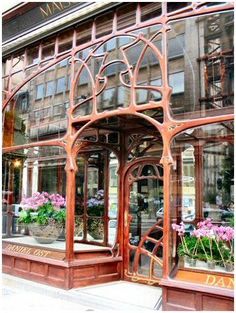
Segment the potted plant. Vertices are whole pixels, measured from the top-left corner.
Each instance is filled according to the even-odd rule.
[[[104,223],[102,218],[100,217],[104,216],[104,190],[98,190],[94,197],[92,197],[88,200],[87,205],[88,213],[89,217],[88,222],[88,230],[90,235],[95,239],[102,239],[104,235]]]
[[[196,264],[196,262],[197,240],[186,235],[185,228],[185,226],[183,222],[181,222],[180,225],[173,223],[171,228],[177,232],[181,242],[178,247],[178,253],[179,257],[184,257],[184,261],[185,261],[191,265],[191,266],[195,266]]]
[[[66,215],[65,206],[65,198],[58,194],[49,194],[46,192],[41,193],[37,192],[30,197],[23,197],[21,204],[23,210],[19,214],[18,223],[23,223],[28,225],[29,231],[36,241],[40,243],[51,243],[57,239],[62,231],[63,227],[65,224]]]
[[[181,243],[178,248],[178,252],[179,256],[187,256],[198,260],[207,263],[208,269],[215,269],[215,265],[218,264],[225,267],[226,271],[232,271],[234,264],[234,254],[233,247],[234,229],[228,225],[227,227],[223,226],[213,225],[211,218],[206,219],[198,223],[196,229],[193,230],[189,236],[185,234],[184,225],[182,222],[180,225],[172,224],[172,228],[177,231],[181,239]],[[195,266],[194,262],[191,262],[191,266]]]
[[[234,270],[234,228],[233,228],[229,226],[219,226],[214,229],[219,247],[220,251],[221,251],[222,261],[225,268],[225,270],[229,272]]]
[[[199,246],[198,251],[198,259],[201,260],[206,261],[209,269],[213,269],[215,268],[216,260],[217,258],[215,253],[213,253],[215,250],[215,244],[217,248],[217,246],[215,242],[215,234],[213,230],[213,225],[210,218],[205,219],[207,220],[202,221],[197,224],[197,227],[191,234],[192,237],[196,237]]]

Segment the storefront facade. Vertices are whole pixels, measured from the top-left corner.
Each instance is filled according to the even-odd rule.
[[[233,159],[234,149],[233,102],[234,92],[233,85],[234,57],[233,52],[234,8],[232,3],[193,3],[189,2],[179,3],[57,3],[27,3],[4,14],[3,25],[7,30],[3,39],[3,183],[2,226],[3,234],[3,272],[67,289],[123,279],[139,283],[161,286],[163,290],[163,310],[233,310],[233,224],[234,189]],[[45,203],[46,199],[59,203],[57,210],[36,226],[36,203]],[[39,238],[39,229],[51,223],[54,230],[44,230],[43,240]],[[47,232],[51,237],[57,227],[60,236],[53,241],[45,237]],[[57,223],[64,207],[66,214],[65,222]],[[191,263],[182,260],[184,255],[196,260]],[[21,27],[13,26],[25,19]],[[31,16],[35,16],[33,26]]]

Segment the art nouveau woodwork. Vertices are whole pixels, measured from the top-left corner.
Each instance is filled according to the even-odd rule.
[[[221,307],[227,309],[232,307],[232,294],[227,292],[222,297],[207,286],[200,290],[194,291],[193,285],[179,290],[179,286],[168,279],[173,268],[169,261],[171,257],[170,245],[171,241],[171,222],[170,207],[170,192],[171,170],[174,163],[171,151],[171,144],[174,137],[187,129],[215,123],[219,123],[233,120],[233,113],[227,108],[223,108],[229,113],[222,115],[214,115],[214,108],[211,116],[186,119],[180,115],[178,120],[173,116],[170,107],[172,89],[169,85],[168,78],[168,66],[167,35],[171,29],[170,22],[186,18],[225,11],[233,9],[233,3],[226,3],[219,6],[208,6],[203,2],[195,2],[174,12],[167,12],[167,4],[162,2],[162,15],[147,21],[141,22],[141,5],[136,6],[136,24],[123,30],[117,30],[117,12],[113,17],[113,29],[111,34],[96,38],[96,21],[93,21],[91,42],[76,46],[76,30],[74,30],[72,50],[63,54],[55,54],[51,60],[45,65],[42,60],[38,68],[13,90],[8,89],[3,105],[3,111],[12,103],[17,92],[31,80],[54,65],[68,58],[71,66],[71,82],[69,100],[69,106],[67,110],[68,126],[65,135],[59,139],[48,139],[38,142],[27,143],[23,145],[13,146],[9,134],[4,135],[4,153],[37,146],[59,146],[64,148],[66,155],[66,197],[67,201],[66,238],[66,249],[64,259],[60,260],[43,259],[37,256],[19,254],[4,247],[3,267],[5,272],[64,288],[71,288],[124,278],[153,284],[160,283],[163,287],[163,310],[178,309],[208,309],[207,301],[217,297],[226,304]],[[148,164],[149,159],[144,157],[138,157],[128,164],[128,157],[133,147],[128,145],[128,140],[134,135],[141,135],[134,139],[134,145],[138,146],[144,132],[153,134],[163,145],[161,159],[152,159],[151,164],[155,162],[162,166],[164,174],[163,178],[164,209],[163,226],[158,222],[152,228],[159,228],[164,232],[162,241],[153,239],[155,245],[154,254],[159,246],[163,246],[163,262],[152,254],[151,269],[155,261],[159,262],[163,268],[162,280],[154,279],[152,274],[144,279],[136,273],[135,277],[127,272],[128,263],[127,248],[129,241],[128,225],[129,221],[129,188],[134,179],[130,176],[130,166]],[[118,201],[119,209],[117,242],[108,251],[100,253],[99,258],[95,252],[85,253],[74,253],[75,196],[75,179],[78,168],[76,162],[78,156],[95,148],[105,148],[109,151],[113,151],[119,160],[119,197]],[[118,74],[122,86],[129,89],[130,99],[128,106],[100,110],[98,106],[98,97],[108,85],[108,79],[104,73],[108,67],[117,64],[122,64],[126,69]],[[152,90],[161,94],[161,100],[151,100],[141,105],[136,103],[136,92],[141,88],[137,81],[140,67],[148,49],[152,52],[159,63],[162,81],[160,86],[145,86],[145,90]],[[132,42],[120,47],[118,58],[108,59],[108,52],[99,53],[99,48],[112,39],[121,36],[132,38]],[[102,123],[105,119],[114,118],[123,119],[123,127],[118,126],[111,130],[119,134],[119,144],[99,142],[99,132],[108,135],[112,128],[106,129]],[[87,71],[91,86],[91,95],[85,99],[75,100],[78,86],[78,81],[83,70]],[[130,64],[127,55],[128,49],[134,47],[136,43],[142,43],[143,47],[137,61],[135,68]],[[201,181],[201,162],[199,156],[203,147],[199,146],[195,156],[197,161],[196,176]],[[159,25],[159,30],[149,38],[142,33],[143,28]],[[87,114],[77,114],[77,109],[92,102],[91,112]],[[202,188],[198,185],[197,219],[201,217],[200,209]],[[190,303],[186,304],[174,302],[183,297],[188,287]],[[148,110],[155,110],[159,112],[161,117],[156,119],[144,113]],[[101,64],[97,72],[93,72],[91,64],[101,59]],[[83,139],[85,134],[98,136],[94,143]],[[90,49],[86,58],[79,58],[78,53],[86,49]],[[162,52],[153,42],[155,38],[159,38],[162,43]],[[149,238],[150,230],[143,237],[142,242]],[[138,253],[143,252],[141,244],[137,248]],[[136,272],[138,265],[138,256],[135,260]],[[105,233],[105,243],[107,243],[107,227]],[[55,51],[58,51],[58,41],[56,41]],[[38,55],[42,55],[42,43]],[[106,210],[105,219],[108,222],[108,214]],[[7,125],[10,132],[11,125]],[[160,175],[154,177],[160,179]],[[108,175],[104,178],[108,181]],[[140,126],[143,121],[144,127]]]

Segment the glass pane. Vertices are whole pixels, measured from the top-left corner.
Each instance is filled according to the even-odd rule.
[[[69,96],[69,91],[67,87],[67,82],[69,81],[70,69],[69,65],[61,67],[59,63],[55,66],[51,67],[46,71],[40,74],[20,88],[12,100],[7,106],[5,110],[3,125],[4,125],[3,145],[4,147],[9,146],[20,145],[32,142],[41,141],[50,138],[50,139],[62,137],[65,133],[67,128],[67,121],[66,110],[68,106]],[[18,79],[17,85],[24,80],[20,75],[19,77],[13,77],[12,83],[16,83]]]
[[[108,242],[110,245],[114,245],[116,241],[117,231],[118,224],[117,219],[111,219],[110,221],[109,219],[108,228]]]
[[[35,46],[37,47],[28,48],[27,51],[27,65],[36,64],[40,63],[39,62],[39,46]]]
[[[58,42],[58,53],[61,53],[68,50],[71,50],[72,46],[73,33],[74,32],[70,30],[69,32],[68,30],[59,35]]]
[[[109,211],[108,213],[110,218],[117,218],[118,210],[118,176],[117,172],[118,168],[118,160],[114,154],[112,153],[110,154],[109,173]]]
[[[142,3],[141,1],[141,20],[142,22],[156,17],[161,15],[162,11],[161,6],[162,8],[162,4],[159,2],[154,2]]]
[[[142,236],[155,224],[156,224],[158,219],[163,216],[163,181],[156,179],[143,179],[133,183],[131,186],[130,199],[130,205],[129,212],[132,219],[131,219],[129,232],[130,244],[137,246],[140,241]]]
[[[185,119],[219,115],[233,113],[234,93],[233,95],[234,73],[233,36],[234,33],[233,12],[227,12],[208,15],[201,17],[197,17],[185,19],[176,22],[170,23],[171,30],[168,34],[168,60],[169,84],[172,88],[171,105],[172,114],[178,119],[186,118]]]
[[[203,212],[205,218],[211,218],[217,221],[227,221],[233,218],[234,214],[234,146],[231,142],[227,142],[209,143],[204,146],[203,153],[203,158],[204,188],[204,207]]]
[[[185,148],[183,152],[182,153],[182,190],[183,202],[182,219],[185,221],[191,221],[195,219],[195,166],[194,147],[190,145],[190,147]]]
[[[155,261],[153,271],[153,275],[158,278],[162,278],[163,267],[158,263],[156,262]]]
[[[3,228],[2,229],[4,242],[35,246],[42,245],[64,251],[65,245],[63,231],[65,228],[65,208],[66,178],[65,170],[66,156],[63,148],[54,146],[44,146],[20,150],[15,151],[3,154],[2,171],[2,200],[3,204],[2,217]],[[56,241],[61,239],[62,241]]]
[[[150,270],[150,257],[144,254],[141,254],[139,260],[139,262],[138,273],[145,276],[149,276]]]
[[[137,4],[135,3],[130,3],[128,4],[122,5],[117,11],[117,28],[118,30],[123,29],[136,23],[136,8]]]
[[[84,228],[83,219],[78,216],[75,216],[75,223],[74,238],[77,240],[82,240],[83,238],[84,233],[83,228]]]
[[[18,55],[13,56],[12,65],[12,73],[23,70],[24,68],[24,63],[25,57],[24,53],[21,53]]]
[[[155,176],[157,175],[155,170],[153,166],[149,165],[145,165],[142,170],[141,176]]]
[[[208,262],[214,262],[209,266],[214,266],[214,271],[225,272],[228,265],[232,266],[234,257],[233,245],[234,221],[234,133],[233,122],[225,122],[221,123],[205,125],[197,128],[188,129],[177,136],[173,143],[172,152],[175,161],[175,165],[172,171],[171,212],[171,220],[182,220],[185,224],[176,226],[174,221],[173,230],[176,234],[178,247],[172,247],[174,252],[181,256],[188,255],[196,259],[197,268],[204,270],[212,270],[213,268],[208,268]],[[185,230],[184,235],[185,245],[181,244],[179,236],[181,229]]]
[[[132,273],[133,273],[134,269],[133,267],[134,263],[135,251],[134,249],[129,249],[128,254],[129,252],[129,272]]]
[[[162,139],[159,133],[156,133],[156,136],[145,136],[136,143],[134,142],[132,146],[133,146],[131,152],[128,157],[129,160],[133,160],[134,158],[141,157],[146,157],[150,156],[151,157],[155,157],[159,159],[161,159],[163,149],[162,140]],[[157,115],[159,115],[159,112],[155,112],[158,114],[154,116],[152,117],[157,117]],[[150,112],[146,112],[147,114],[152,113]]]
[[[92,23],[93,22],[89,21],[85,23],[80,25],[79,26],[76,30],[77,31],[76,44],[78,46],[90,41],[91,39],[92,27]]]
[[[104,222],[102,219],[94,218],[90,218],[89,217],[87,226],[88,228],[88,240],[91,241],[104,242]]]
[[[85,162],[84,158],[80,157],[77,158],[77,162],[78,170],[76,176],[76,192],[75,207],[75,211],[76,215],[83,215],[84,213],[84,188],[85,170]]]
[[[55,39],[53,40],[51,40],[43,43],[42,48],[42,59],[44,59],[52,57],[54,55],[55,47]]]
[[[95,22],[96,26],[96,38],[99,38],[106,35],[110,34],[112,31],[113,23],[113,19],[114,13],[112,12],[106,12],[106,14],[104,15],[102,15],[96,18]]]

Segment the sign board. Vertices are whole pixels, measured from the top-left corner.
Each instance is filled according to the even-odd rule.
[[[3,20],[3,24],[2,28],[3,30],[2,35],[2,39],[3,43],[8,40],[21,34],[27,31],[32,31],[35,27],[40,26],[47,23],[56,18],[58,18],[65,13],[78,8],[83,8],[89,4],[85,2],[38,2],[31,8],[21,13],[19,8],[17,14],[11,18],[5,21]]]
[[[175,278],[175,279],[179,280],[198,284],[215,287],[219,287],[229,289],[234,289],[234,277],[221,275],[222,274],[216,274],[213,272],[209,272],[204,273],[196,272],[185,271],[179,270]]]
[[[39,257],[56,259],[58,260],[62,260],[65,258],[65,254],[63,251],[59,252],[59,251],[45,249],[40,247],[33,247],[31,246],[14,244],[3,242],[3,250],[6,251],[18,253],[26,255],[31,255]]]

